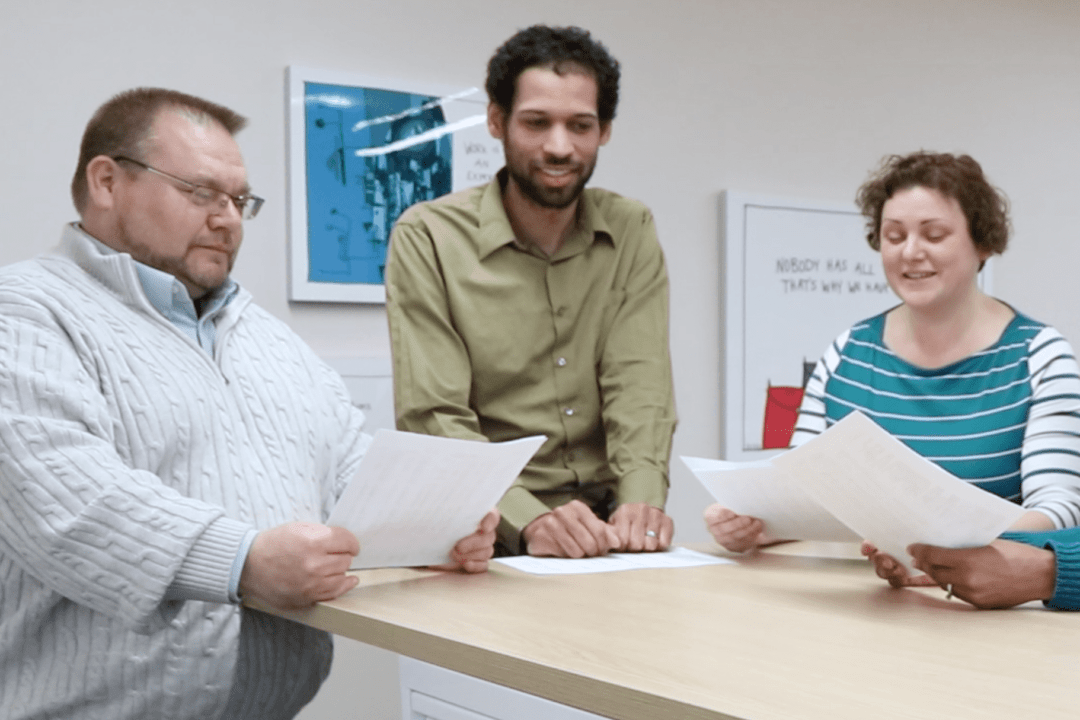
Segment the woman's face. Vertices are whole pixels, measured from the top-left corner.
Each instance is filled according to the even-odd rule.
[[[898,191],[883,205],[880,233],[883,269],[890,285],[903,302],[914,309],[948,312],[976,289],[976,279],[980,266],[990,254],[977,250],[970,236],[967,220],[957,200],[930,188],[918,186]]]

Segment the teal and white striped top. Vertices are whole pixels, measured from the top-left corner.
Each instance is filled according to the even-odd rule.
[[[912,365],[894,354],[883,342],[885,313],[859,323],[838,337],[819,362],[807,386],[791,445],[798,447],[857,408],[917,452],[957,476],[998,495],[1044,513],[1060,528],[1080,525],[1080,370],[1069,342],[1053,328],[1017,313],[994,345],[946,367],[929,370]]]

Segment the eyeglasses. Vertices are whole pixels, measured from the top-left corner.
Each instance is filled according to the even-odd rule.
[[[140,161],[124,156],[113,156],[113,160],[119,162],[128,162],[172,181],[178,184],[178,189],[189,194],[193,203],[198,206],[209,206],[214,205],[223,206],[230,200],[237,209],[244,220],[252,219],[257,215],[264,202],[263,198],[250,194],[236,196],[217,189],[193,183],[148,165]]]

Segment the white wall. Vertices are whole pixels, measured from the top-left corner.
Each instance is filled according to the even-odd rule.
[[[516,0],[304,0],[188,0],[184,2],[5,0],[0,20],[0,64],[5,68],[0,133],[4,172],[0,178],[0,263],[25,258],[54,243],[61,223],[74,216],[66,193],[82,129],[93,109],[114,92],[141,84],[171,86],[222,102],[253,118],[240,137],[253,186],[269,203],[249,230],[236,275],[270,311],[286,320],[324,356],[388,354],[385,314],[380,307],[289,305],[286,296],[284,67],[292,64],[459,85],[482,85],[487,57],[515,29],[537,22],[581,24],[605,42],[623,65],[622,99],[612,141],[602,152],[594,183],[646,201],[655,212],[672,279],[672,347],[680,422],[675,454],[715,455],[719,446],[718,192],[725,188],[829,201],[847,201],[881,155],[921,148],[971,152],[1013,201],[1014,245],[994,269],[998,295],[1080,342],[1080,285],[1074,280],[1080,257],[1080,175],[1080,4],[1072,0],[918,0],[896,3],[853,0],[549,0],[545,3]],[[705,499],[676,460],[671,505],[682,541],[705,538],[698,516]]]

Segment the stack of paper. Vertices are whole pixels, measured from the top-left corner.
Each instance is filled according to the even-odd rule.
[[[778,538],[846,541],[864,539],[903,562],[909,560],[905,548],[914,541],[948,547],[974,547],[988,544],[1023,515],[1025,509],[958,478],[913,451],[857,410],[808,443],[764,462],[734,463],[688,457],[681,458],[718,502],[738,513],[762,518],[770,535]]]
[[[349,482],[326,524],[346,528],[359,538],[361,549],[351,569],[444,564],[457,541],[475,531],[481,518],[493,508],[546,438],[538,435],[500,444],[447,438],[382,429],[377,432],[355,477]]]
[[[756,517],[765,521],[770,535],[777,538],[828,541],[856,541],[862,538],[817,502],[811,494],[794,479],[779,471],[770,460],[738,463],[683,456],[683,461],[719,503],[740,514]]]
[[[496,558],[495,561],[528,573],[546,575],[562,575],[585,574],[643,569],[667,569],[693,567],[709,565],[732,564],[732,560],[679,547],[672,547],[665,551],[642,553],[611,553],[601,556],[574,559],[549,557],[519,556]]]

